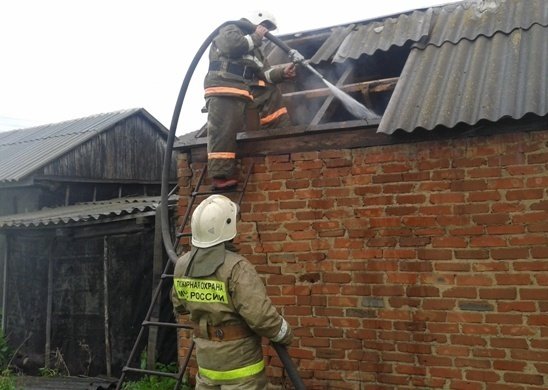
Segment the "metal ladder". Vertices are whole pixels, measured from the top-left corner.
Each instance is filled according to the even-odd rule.
[[[192,340],[187,354],[180,368],[178,373],[174,373],[131,367],[131,363],[134,359],[136,355],[138,347],[145,333],[145,329],[152,327],[167,327],[179,329],[194,329],[191,325],[167,322],[152,321],[151,316],[158,302],[164,283],[169,282],[173,283],[173,274],[174,266],[173,262],[168,259],[167,263],[163,271],[159,282],[154,291],[149,308],[129,356],[126,365],[122,368],[122,373],[117,383],[116,390],[121,390],[123,384],[126,378],[126,374],[131,372],[134,373],[169,377],[177,380],[173,390],[178,390],[180,387],[194,348],[194,341]],[[192,233],[184,233],[184,230],[187,225],[197,198],[207,196],[214,194],[239,194],[237,204],[240,205],[253,168],[253,163],[251,163],[247,171],[243,183],[231,189],[220,191],[202,191],[201,188],[206,175],[207,167],[202,170],[197,183],[194,189],[189,196],[189,201],[182,221],[176,232],[176,242],[174,246],[176,252],[181,237],[190,237]]]

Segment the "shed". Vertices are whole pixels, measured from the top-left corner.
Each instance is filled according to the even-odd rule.
[[[164,259],[160,238],[155,236],[156,212],[159,202],[162,166],[168,130],[144,109],[130,109],[0,134],[0,240],[2,271],[2,327],[12,347],[20,350],[19,366],[32,372],[40,367],[57,368],[70,375],[116,375],[124,365],[151,297],[156,269],[162,266]],[[175,158],[170,182],[175,186]]]
[[[548,81],[548,6],[541,0],[464,1],[279,37],[302,54],[332,83],[374,111],[379,118],[353,118],[319,81],[300,68],[297,80],[282,86],[293,127],[238,133],[238,153],[243,167],[254,164],[241,207],[238,241],[240,252],[256,265],[275,304],[295,329],[296,338],[289,350],[307,386],[312,389],[415,388],[546,388],[548,384],[546,330],[546,288],[548,284]],[[188,186],[180,188],[179,196],[189,196],[195,178],[206,168],[205,130],[183,135],[177,144],[179,170]],[[272,351],[268,352],[268,372],[273,388],[284,388],[287,379]],[[281,50],[272,47],[268,59],[276,65],[287,61]],[[180,358],[186,354],[188,332],[180,330]]]

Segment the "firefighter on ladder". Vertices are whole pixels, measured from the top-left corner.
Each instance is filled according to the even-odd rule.
[[[260,47],[266,33],[277,28],[275,18],[266,11],[255,11],[249,17],[241,20],[256,25],[255,31],[248,34],[236,24],[229,23],[220,28],[219,33],[212,42],[209,54],[209,69],[204,81],[206,107],[208,114],[207,126],[208,136],[208,175],[212,178],[213,188],[221,190],[236,186],[238,182],[235,172],[236,168],[236,132],[244,131],[246,124],[254,128],[265,128],[282,127],[291,125],[287,109],[283,104],[281,92],[276,84],[296,76],[295,64],[291,63],[283,67],[270,67]],[[251,116],[252,120],[246,119],[247,115]]]
[[[290,344],[293,334],[291,327],[272,304],[262,281],[252,265],[248,260],[224,247],[237,235],[236,222],[239,206],[223,195],[211,195],[197,206],[191,217],[192,243],[191,250],[178,259],[174,273],[174,285],[172,291],[172,301],[175,313],[189,313],[194,326],[194,336],[198,369],[196,380],[196,390],[266,389],[267,384],[261,341],[261,337],[286,345]]]

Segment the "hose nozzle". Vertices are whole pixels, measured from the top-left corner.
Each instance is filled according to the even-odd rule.
[[[289,57],[294,64],[301,64],[303,63],[305,59],[303,55],[301,53],[294,49],[290,49],[287,53]]]

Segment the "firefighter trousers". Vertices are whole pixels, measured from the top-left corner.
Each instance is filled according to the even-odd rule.
[[[196,376],[196,385],[195,390],[263,390],[267,388],[267,379],[264,369],[261,373],[245,378],[228,382],[222,382],[212,381],[199,375]]]

